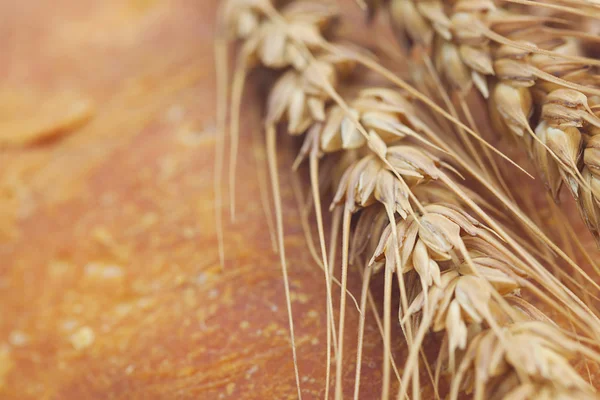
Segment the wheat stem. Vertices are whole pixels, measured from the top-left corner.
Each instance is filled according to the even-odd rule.
[[[214,183],[216,232],[217,236],[219,259],[222,270],[224,270],[225,266],[224,231],[222,217],[222,201],[223,197],[221,184],[222,180],[224,162],[225,142],[224,144],[227,116],[227,110],[226,106],[227,100],[228,83],[227,68],[227,42],[222,38],[217,38],[214,45],[215,51],[215,67],[217,87],[217,130],[215,146],[215,158]]]
[[[366,302],[370,295],[368,284],[374,263],[385,257],[382,336],[384,343],[382,398],[389,397],[392,335],[391,304],[393,273],[397,274],[401,297],[400,324],[409,346],[409,353],[400,382],[398,398],[407,397],[410,386],[414,399],[420,399],[419,360],[421,356],[436,389],[439,380],[441,357],[433,378],[421,346],[429,330],[446,330],[444,343],[452,366],[451,398],[456,398],[474,367],[474,353],[487,343],[494,343],[507,365],[506,390],[521,391],[540,386],[542,390],[556,390],[560,395],[572,391],[586,395],[591,389],[575,375],[564,354],[577,351],[592,359],[599,358],[593,350],[581,349],[583,341],[555,338],[550,321],[525,301],[511,297],[511,290],[526,289],[544,303],[555,309],[577,328],[593,339],[600,337],[600,320],[583,301],[539,263],[538,259],[550,260],[551,254],[533,245],[546,245],[572,267],[579,276],[569,280],[578,289],[584,290],[579,278],[600,289],[566,253],[552,242],[501,190],[502,182],[490,182],[475,149],[460,131],[466,132],[482,146],[511,161],[481,138],[463,97],[458,98],[469,126],[460,121],[456,112],[448,112],[382,65],[356,51],[349,52],[317,35],[292,27],[296,17],[315,24],[316,32],[323,26],[320,16],[330,17],[317,2],[297,0],[280,11],[267,2],[261,9],[266,15],[265,22],[255,29],[265,29],[246,42],[244,60],[252,56],[268,68],[292,67],[277,81],[269,98],[266,123],[268,157],[275,208],[280,260],[283,272],[298,393],[301,397],[286,260],[276,152],[276,125],[287,121],[289,134],[300,134],[308,129],[309,170],[321,255],[312,247],[311,254],[324,271],[328,294],[327,307],[330,315],[332,273],[338,228],[332,226],[330,251],[327,256],[320,196],[321,188],[318,165],[321,154],[338,150],[343,151],[344,174],[339,181],[334,176],[330,183],[339,187],[333,201],[334,221],[342,230],[341,292],[336,361],[335,398],[340,400],[343,391],[344,337],[352,215],[378,202],[384,206],[388,227],[373,233],[380,241],[374,250],[357,235],[352,243],[373,252],[364,279],[360,306],[359,339],[354,396],[358,396]],[[430,113],[442,116],[456,125],[471,157],[463,157],[450,137],[442,136],[419,119],[402,117],[404,110],[387,104],[389,93],[380,91],[379,97],[358,96],[356,105],[337,89],[341,72],[351,60],[377,73],[425,104]],[[451,171],[460,176],[465,171],[513,213],[535,241],[521,244],[517,234],[484,211],[477,196],[456,184],[445,171]],[[523,339],[532,352],[548,340],[552,347],[548,357],[562,364],[566,375],[551,379],[535,370],[522,368],[515,349]],[[550,154],[562,169],[573,168],[577,164],[568,158],[566,162],[532,131],[524,110],[517,121],[528,133],[527,140]],[[571,88],[580,88],[584,85],[553,76],[541,68],[526,65],[523,70],[536,77]],[[430,199],[436,192],[430,182],[438,181],[454,201],[451,205]],[[488,377],[474,376],[475,399],[483,399],[490,383]],[[457,161],[460,171],[433,153],[449,156]],[[585,173],[571,175],[586,183],[581,190],[589,190]],[[458,371],[453,370],[457,349],[462,349]],[[413,337],[411,319],[416,322],[417,311],[421,318]],[[487,226],[483,226],[464,210],[472,210]],[[474,336],[467,334],[467,326],[481,331]],[[522,277],[525,271],[542,288]],[[382,123],[386,118],[395,118],[402,123]],[[266,43],[271,38],[279,45],[269,48]],[[483,93],[485,88],[480,77],[476,83]],[[304,147],[295,166],[307,155]],[[543,56],[555,56],[556,52],[544,50]],[[411,145],[396,145],[404,137]],[[442,8],[433,13],[443,19]],[[446,29],[440,21],[435,29]],[[319,17],[311,20],[310,12]],[[573,386],[565,385],[571,378]]]
[[[267,125],[265,130],[267,141],[267,152],[272,185],[272,189],[275,208],[276,221],[278,238],[279,252],[283,278],[288,316],[291,343],[298,398],[301,399],[302,397],[296,350],[292,309],[291,302],[290,287],[287,268],[287,264],[284,241],[283,222],[280,188],[277,163],[276,134],[275,126]],[[344,291],[346,286],[343,286]]]

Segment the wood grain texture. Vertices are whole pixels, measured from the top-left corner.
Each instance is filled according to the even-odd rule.
[[[215,91],[212,43],[216,0],[107,0],[103,1],[39,0],[34,7],[18,1],[0,2],[0,35],[10,40],[0,40],[0,119],[0,381],[1,399],[142,399],[296,398],[281,274],[277,255],[273,253],[261,206],[256,163],[251,151],[253,129],[258,129],[253,94],[245,104],[238,183],[238,213],[236,223],[226,222],[226,269],[220,269],[215,235],[213,189]],[[325,291],[321,272],[309,257],[290,184],[282,186],[301,377],[305,398],[320,398],[324,392],[325,352]],[[363,396],[375,397],[380,385],[381,341],[373,320],[369,315],[365,348]],[[358,315],[350,300],[346,349],[354,348]],[[348,350],[345,360],[346,393],[352,393],[354,353]],[[282,150],[280,171],[289,182],[291,149],[288,145]],[[350,290],[359,294],[359,278],[352,270]],[[396,357],[402,358],[401,335],[395,335]]]

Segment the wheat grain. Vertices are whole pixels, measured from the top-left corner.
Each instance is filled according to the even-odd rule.
[[[451,395],[454,399],[461,390],[470,391],[472,382],[477,399],[500,385],[505,393],[527,399],[535,388],[551,397],[580,392],[582,396],[593,396],[593,388],[580,379],[568,361],[568,356],[578,352],[594,359],[598,358],[594,352],[555,333],[551,324],[532,306],[515,296],[519,289],[526,289],[562,314],[582,332],[595,340],[600,333],[597,317],[559,281],[554,280],[530,253],[517,243],[510,231],[483,209],[494,210],[494,206],[455,183],[451,175],[461,167],[473,175],[482,176],[469,161],[451,165],[463,155],[445,142],[453,139],[431,122],[436,118],[417,118],[430,111],[415,108],[404,93],[386,87],[380,88],[339,90],[340,83],[356,66],[356,61],[371,67],[360,49],[323,45],[319,27],[323,20],[319,11],[313,19],[302,13],[300,19],[313,27],[292,35],[275,22],[283,15],[283,20],[293,25],[295,14],[285,10],[320,10],[313,2],[298,1],[279,11],[264,4],[265,22],[247,22],[241,32],[249,32],[241,51],[244,71],[251,56],[265,67],[276,68],[291,66],[274,85],[269,98],[265,123],[269,161],[275,203],[279,250],[286,289],[294,358],[293,328],[288,285],[276,159],[276,127],[286,123],[289,135],[308,133],[297,162],[309,157],[312,192],[327,287],[330,294],[331,257],[327,258],[320,202],[319,159],[332,152],[341,152],[345,171],[339,180],[331,208],[342,209],[342,285],[336,364],[336,399],[342,396],[342,365],[346,289],[349,263],[366,251],[372,250],[364,275],[365,282],[378,270],[384,270],[384,356],[382,398],[389,398],[391,354],[391,298],[392,276],[396,272],[401,296],[400,324],[410,348],[397,397],[403,398],[411,380],[414,399],[420,398],[419,357],[424,336],[432,329],[445,332],[452,379]],[[542,363],[523,365],[516,350],[524,345],[532,356],[542,354],[554,367],[550,375]],[[448,35],[447,22],[435,2],[425,5],[437,30]],[[364,209],[361,219],[370,218],[356,227],[350,248],[351,215]],[[528,281],[526,276],[549,288],[550,296]],[[358,363],[354,397],[358,396],[360,371]],[[364,310],[368,286],[366,282],[360,307]],[[487,223],[487,227],[470,215],[469,208]],[[424,97],[409,86],[405,86],[409,94]],[[332,300],[328,297],[328,326]],[[455,118],[438,107],[445,117]],[[445,359],[440,356],[437,372]]]
[[[558,4],[510,0],[509,3],[518,3],[530,6],[526,11],[546,10],[546,15],[521,15],[512,11],[504,4],[498,6],[490,0],[444,2],[427,0],[391,0],[389,8],[390,14],[397,29],[406,33],[415,43],[428,49],[433,56],[436,68],[450,89],[464,95],[475,86],[484,98],[488,98],[490,114],[497,130],[514,134],[524,140],[526,148],[535,162],[547,186],[556,199],[564,183],[577,201],[584,220],[596,239],[600,239],[598,213],[600,194],[595,188],[597,179],[582,158],[596,133],[600,120],[596,112],[588,103],[596,104],[599,93],[600,76],[596,70],[600,60],[585,57],[582,52],[582,42],[595,39],[576,29],[556,29],[548,24],[553,22],[564,23],[565,19],[574,15],[583,16],[586,22],[600,16],[597,6],[575,1],[577,7]]]
[[[293,3],[285,9],[281,17],[290,24],[290,29],[281,29],[281,24],[264,17],[268,14],[273,15],[274,11],[269,0],[237,0],[225,3],[222,20],[226,30],[235,38],[245,40],[234,77],[232,100],[232,121],[230,165],[231,214],[234,218],[235,202],[235,176],[238,146],[239,114],[246,70],[258,62],[272,68],[283,68],[289,65],[302,67],[303,58],[299,56],[296,44],[300,42],[309,49],[312,43],[319,40],[320,32],[334,16],[330,8],[314,2]],[[297,360],[285,247],[283,243],[283,226],[275,146],[274,128],[268,129],[267,140],[267,153],[273,193],[273,198],[276,211],[276,226],[279,251],[285,290],[297,390],[298,398],[302,397]],[[329,376],[330,332],[328,328],[327,347],[327,377]],[[324,258],[326,280],[330,294],[330,282],[327,265]],[[330,297],[328,295],[328,316],[332,308]],[[217,69],[223,67],[218,65]]]

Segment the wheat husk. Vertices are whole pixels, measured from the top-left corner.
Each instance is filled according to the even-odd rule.
[[[554,198],[558,199],[562,186],[566,187],[576,200],[584,220],[590,231],[598,240],[600,227],[596,217],[599,200],[591,185],[596,185],[594,176],[585,171],[582,155],[597,132],[600,121],[597,114],[588,104],[595,102],[599,92],[598,60],[585,55],[586,44],[597,40],[584,29],[593,30],[600,11],[596,6],[578,0],[567,6],[561,2],[539,3],[524,1],[501,2],[460,0],[446,3],[438,1],[392,0],[389,5],[389,13],[397,31],[409,36],[417,45],[427,49],[442,79],[449,89],[462,95],[476,89],[488,102],[490,115],[496,130],[518,136],[538,168],[540,174]],[[564,21],[573,21],[568,30],[556,28],[556,23],[564,25]],[[528,6],[520,11],[509,3],[520,3]]]
[[[497,207],[455,182],[462,168],[473,175],[483,176],[472,161],[458,161],[466,155],[455,151],[454,136],[445,134],[432,118],[422,119],[417,115],[432,114],[431,108],[416,107],[411,97],[424,98],[407,85],[407,93],[388,86],[360,89],[347,82],[360,64],[372,67],[369,54],[354,46],[325,45],[323,15],[317,11],[314,19],[285,10],[322,10],[311,1],[295,1],[279,11],[266,5],[262,23],[246,22],[242,31],[241,57],[265,68],[286,69],[274,84],[266,106],[265,128],[276,214],[278,243],[287,296],[293,354],[296,362],[279,190],[280,183],[276,171],[276,136],[279,128],[291,135],[307,134],[296,164],[309,159],[312,193],[327,288],[331,294],[331,274],[321,213],[319,163],[333,153],[344,172],[329,182],[337,189],[330,209],[342,211],[342,274],[336,362],[335,399],[342,398],[342,363],[345,307],[349,263],[354,261],[365,264],[361,309],[364,317],[369,279],[379,271],[384,275],[384,302],[383,330],[384,352],[382,398],[390,398],[391,338],[391,289],[395,273],[400,290],[400,326],[410,349],[396,397],[403,399],[412,385],[412,398],[420,398],[420,361],[424,337],[433,330],[445,333],[436,369],[450,375],[450,397],[457,398],[459,392],[474,393],[476,398],[488,398],[495,389],[497,398],[530,398],[534,392],[553,399],[576,393],[593,399],[595,389],[580,377],[569,362],[576,353],[597,359],[596,352],[565,336],[545,315],[519,296],[526,289],[567,318],[581,333],[595,339],[600,332],[596,317],[571,291],[546,273],[537,258],[515,240],[530,240],[515,234],[509,222],[493,216]],[[455,71],[444,76],[457,82],[456,89],[463,91],[474,83],[485,97],[488,93],[481,77],[490,72],[491,60],[484,60],[487,54],[477,35],[464,34],[465,47],[457,52],[451,47],[438,64],[463,69],[457,58],[468,56],[473,74]],[[452,38],[452,24],[473,22],[446,19],[441,2],[423,1],[411,8],[426,18],[434,31],[419,32],[421,43],[431,46],[436,34],[447,41]],[[573,130],[565,141],[551,130],[544,141],[565,165],[577,157],[570,148],[579,138]],[[522,105],[497,117],[506,124],[508,114],[515,135],[524,137],[530,128],[519,113],[528,114]],[[295,35],[295,29],[280,31],[283,20],[294,26],[296,17],[312,26]],[[534,79],[529,75],[516,78],[516,69],[505,66],[506,75],[526,86]],[[491,3],[482,8],[470,2],[462,2],[466,9],[481,14],[494,8]],[[524,365],[521,348],[540,362]],[[351,229],[351,215],[360,214],[362,223]],[[360,366],[356,371],[355,399],[359,392]],[[328,324],[331,316],[331,298],[327,298]],[[328,365],[332,329],[328,326]],[[531,284],[547,285],[548,294]],[[592,166],[596,155],[591,151],[587,158]],[[434,106],[449,120],[454,116]],[[267,46],[271,38],[275,38],[275,49]],[[329,390],[329,366],[327,372],[326,398]],[[248,17],[236,17],[237,25]],[[428,25],[421,21],[415,31]],[[298,394],[301,398],[300,382],[297,378]],[[361,318],[359,342],[364,322]],[[432,371],[424,358],[425,369]],[[490,184],[488,190],[498,189]]]

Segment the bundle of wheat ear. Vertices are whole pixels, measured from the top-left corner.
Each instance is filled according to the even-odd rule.
[[[592,300],[600,287],[511,200],[510,189],[488,163],[475,156],[477,145],[500,158],[504,156],[484,141],[473,127],[460,121],[452,104],[433,101],[408,80],[396,74],[385,56],[350,42],[335,29],[343,22],[334,3],[315,0],[272,2],[268,0],[228,0],[222,5],[216,48],[219,91],[219,133],[229,124],[231,212],[235,209],[235,176],[241,100],[248,70],[261,68],[278,72],[265,105],[264,128],[274,206],[276,236],[287,300],[291,343],[298,397],[303,397],[298,369],[285,249],[277,155],[277,134],[305,135],[295,166],[308,161],[312,202],[319,246],[314,262],[323,269],[326,288],[327,332],[326,374],[322,397],[339,399],[351,393],[359,399],[363,332],[368,302],[376,320],[383,319],[381,332],[384,345],[381,398],[420,399],[424,387],[433,387],[434,398],[519,399],[589,399],[598,397],[592,381],[578,374],[600,361],[597,348],[600,338],[600,323]],[[343,386],[345,321],[349,265],[363,272],[354,388]],[[409,10],[395,9],[408,28],[445,30],[436,19],[444,16],[445,6],[437,1],[399,2]],[[332,191],[333,228],[328,241],[323,221],[322,196]],[[402,334],[409,350],[405,360],[393,360],[390,338]],[[383,310],[376,309],[369,283],[381,274],[383,282]],[[216,182],[223,179],[224,139],[217,142]],[[227,47],[235,42],[236,54],[230,97]],[[524,120],[502,112],[500,120],[515,130]],[[487,95],[484,75],[473,67],[472,80]],[[334,316],[332,293],[334,284],[340,285],[339,312]],[[557,83],[531,67],[545,88]],[[394,281],[400,297],[398,310],[391,309]],[[338,282],[334,253],[342,247]],[[552,17],[522,17],[528,24]],[[425,353],[423,343],[428,335],[434,337]],[[403,13],[419,9],[418,18]],[[457,63],[439,62],[440,69]],[[593,108],[576,109],[580,116]],[[217,204],[223,199],[217,184]],[[226,119],[229,96],[231,119]],[[422,41],[429,46],[434,39],[426,37]],[[525,173],[512,164],[513,173]],[[574,178],[583,190],[591,189]],[[521,102],[509,109],[520,110]],[[520,21],[514,16],[511,27]],[[499,111],[508,105],[496,104]]]
[[[600,241],[600,183],[599,179],[600,87],[599,60],[585,51],[599,45],[600,3],[593,1],[563,1],[535,2],[527,0],[509,0],[497,2],[490,0],[467,1],[392,0],[387,3],[391,22],[403,41],[409,39],[413,47],[422,50],[447,88],[463,99],[474,87],[489,104],[489,112],[496,130],[518,138],[537,166],[540,174],[552,195],[557,199],[563,182],[577,202],[581,215],[592,234]],[[379,2],[372,2],[369,6],[372,14],[378,9]]]

